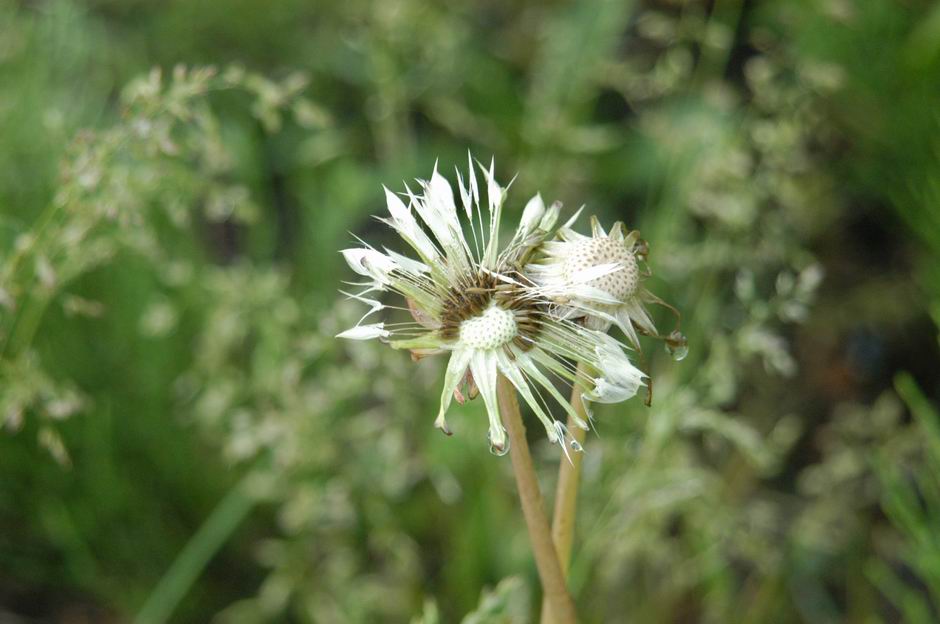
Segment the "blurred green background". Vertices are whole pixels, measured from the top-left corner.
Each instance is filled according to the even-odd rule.
[[[601,410],[587,444],[571,583],[584,622],[928,622],[940,619],[940,6],[923,0],[478,2],[234,0],[223,2],[116,0],[0,2],[0,623],[41,622],[529,622],[538,607],[538,586],[507,460],[487,453],[484,415],[478,401],[454,411],[452,439],[433,429],[442,362],[331,338],[361,314],[336,292],[350,276],[338,252],[359,237],[395,246],[389,231],[369,217],[384,210],[382,186],[465,166],[468,150],[513,183],[506,209],[512,222],[532,192],[640,230],[651,245],[652,290],[681,309],[691,355],[677,364],[653,341],[644,348],[656,391],[649,409],[638,399]],[[552,489],[559,453],[531,426],[533,448],[546,492]]]

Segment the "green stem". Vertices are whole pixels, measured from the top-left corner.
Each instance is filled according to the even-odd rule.
[[[501,415],[507,431],[510,447],[510,455],[523,513],[526,523],[545,599],[550,606],[558,624],[575,624],[577,620],[573,602],[566,586],[565,581],[552,540],[551,531],[544,509],[542,498],[525,434],[525,428],[521,418],[514,386],[500,374],[498,385],[498,395]]]
[[[203,524],[184,547],[151,593],[134,620],[135,624],[161,624],[167,621],[202,573],[208,563],[255,506],[255,498],[248,493],[247,486],[251,472],[227,493]]]
[[[560,461],[552,527],[552,535],[562,574],[567,577],[571,553],[576,515],[576,507],[583,454],[577,452],[570,454],[570,461]],[[570,403],[582,420],[586,420],[586,410],[580,395],[585,391],[580,382],[573,385]],[[567,426],[573,438],[583,446],[586,432],[578,426],[569,415]],[[553,611],[547,601],[543,601],[541,624],[553,624],[557,622]],[[581,364],[577,377],[581,377]]]

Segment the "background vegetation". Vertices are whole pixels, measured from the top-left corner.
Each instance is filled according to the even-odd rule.
[[[585,622],[923,622],[940,618],[940,345],[940,4],[924,0],[487,2],[236,0],[228,2],[0,1],[0,440],[0,622],[457,622],[527,622],[538,604],[536,579],[506,459],[487,453],[481,405],[469,404],[450,419],[457,435],[447,439],[432,428],[441,362],[421,362],[372,344],[341,344],[331,337],[359,316],[336,292],[347,275],[338,252],[358,235],[393,242],[369,216],[383,211],[382,185],[464,165],[468,149],[484,161],[494,155],[502,181],[518,173],[507,210],[519,212],[532,192],[640,229],[651,244],[652,289],[682,309],[691,355],[677,364],[651,342],[644,356],[656,384],[652,408],[637,400],[598,412],[598,434],[589,437],[571,578]],[[551,489],[559,453],[536,434],[532,439],[546,490]]]

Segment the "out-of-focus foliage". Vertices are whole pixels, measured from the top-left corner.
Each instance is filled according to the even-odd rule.
[[[0,488],[0,613],[59,621],[372,622],[526,622],[538,603],[536,580],[506,461],[486,452],[482,409],[475,401],[454,414],[452,439],[432,428],[441,363],[331,337],[358,318],[337,293],[347,275],[337,252],[359,235],[382,236],[368,216],[382,211],[382,185],[465,162],[467,148],[483,160],[494,154],[502,178],[518,172],[507,210],[519,211],[532,191],[639,229],[650,243],[654,290],[678,305],[692,351],[677,364],[651,342],[637,358],[652,375],[652,407],[639,401],[596,411],[597,434],[588,437],[571,583],[584,621],[806,622],[928,620],[938,614],[936,566],[936,415],[940,297],[940,6],[926,2],[587,2],[444,4],[418,1],[163,3],[53,0],[18,4],[0,0]],[[553,486],[559,449],[532,439],[546,492]]]
[[[530,602],[526,586],[518,577],[510,577],[500,582],[493,590],[484,590],[478,608],[468,614],[461,620],[462,624],[510,624],[527,622],[529,618]],[[412,624],[438,624],[442,621],[439,609],[435,602],[431,601],[426,604],[421,616],[412,620]]]
[[[48,305],[56,300],[66,313],[99,316],[104,312],[100,303],[69,295],[57,298],[76,278],[111,260],[120,252],[133,252],[153,266],[167,269],[158,276],[167,282],[184,284],[192,278],[193,267],[175,255],[179,246],[191,242],[186,231],[201,219],[211,222],[249,223],[258,216],[245,187],[225,181],[232,168],[219,135],[219,123],[202,100],[213,90],[246,89],[256,97],[255,112],[267,128],[280,125],[279,112],[304,85],[303,78],[290,78],[282,86],[233,68],[217,79],[210,68],[192,72],[179,65],[165,89],[159,70],[130,85],[123,95],[125,109],[123,122],[103,132],[83,132],[64,155],[57,190],[33,227],[15,237],[4,260],[2,327],[4,371],[2,382],[12,390],[4,395],[5,424],[14,430],[21,427],[25,411],[48,423],[65,418],[82,408],[74,390],[61,388],[43,374],[29,348]],[[172,310],[150,310],[142,320],[146,332],[159,334],[171,329]],[[40,429],[40,439],[62,460],[64,451],[53,428],[44,427]],[[201,205],[202,213],[193,216],[189,205]],[[164,235],[161,225],[172,229]],[[161,235],[171,242],[161,244]]]
[[[920,439],[921,444],[911,446],[921,453],[913,461],[899,462],[897,457],[881,450],[876,451],[876,469],[882,488],[882,507],[900,533],[885,533],[876,543],[885,558],[871,561],[868,574],[907,621],[929,621],[936,618],[940,604],[940,543],[933,529],[940,520],[940,484],[938,480],[940,465],[940,415],[908,374],[899,374],[896,380],[897,390],[912,412],[911,434]]]

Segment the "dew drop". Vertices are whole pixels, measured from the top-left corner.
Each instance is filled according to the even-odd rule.
[[[493,455],[498,456],[504,456],[510,451],[510,446],[508,438],[502,447],[500,447],[491,443],[490,446],[490,451]]]
[[[688,354],[688,341],[685,335],[677,330],[669,334],[666,339],[665,347],[667,351],[675,361],[682,361]]]
[[[508,437],[506,437],[503,446],[499,446],[490,441],[489,450],[493,455],[502,457],[509,453],[510,449],[510,443]],[[491,436],[488,431],[487,435],[488,441]]]

